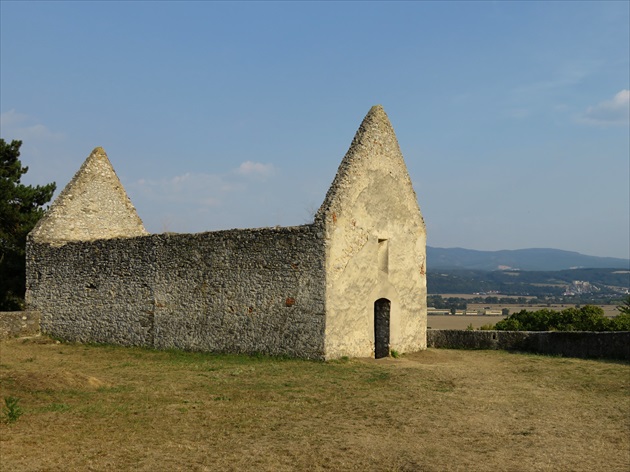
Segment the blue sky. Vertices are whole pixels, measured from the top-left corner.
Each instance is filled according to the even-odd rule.
[[[23,139],[22,162],[30,168],[23,181],[32,184],[56,181],[60,191],[95,146],[103,146],[149,232],[193,232],[228,228],[304,224],[321,203],[362,118],[373,104],[383,104],[397,133],[427,225],[429,245],[487,250],[550,247],[603,256],[630,258],[630,97],[629,2],[147,2],[16,2],[0,1],[0,89],[1,135],[5,140]]]

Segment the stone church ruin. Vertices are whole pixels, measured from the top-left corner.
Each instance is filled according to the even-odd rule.
[[[375,105],[366,115],[313,222],[302,226],[228,230],[189,234],[148,234],[102,148],[96,148],[30,234],[27,246],[27,305],[41,313],[42,332],[71,341],[112,343],[122,345],[220,352],[260,353],[317,359],[387,356],[392,349],[402,353],[426,349],[426,229],[393,128],[383,108]]]

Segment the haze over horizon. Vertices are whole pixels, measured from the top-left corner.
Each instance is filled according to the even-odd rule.
[[[460,246],[449,247],[437,246],[428,244],[428,246],[432,247],[436,249],[456,250],[460,249],[473,251],[486,252],[520,251],[560,251],[579,254],[584,255],[591,256],[593,255],[581,253],[577,251],[571,251],[564,249],[560,248],[540,247],[527,247],[511,249],[496,249],[482,250],[469,248],[465,248]],[[614,256],[594,256],[597,257],[614,257]],[[622,259],[630,260],[626,258],[617,258]]]
[[[29,185],[56,181],[59,194],[95,146],[103,146],[148,231],[195,232],[242,227],[303,225],[320,205],[363,117],[374,104],[382,104],[397,134],[427,226],[429,246],[445,248],[457,247],[488,251],[533,248],[552,248],[605,257],[630,259],[630,2],[309,2],[4,2],[0,3],[0,129],[3,140],[23,139],[21,160],[30,170],[22,180]]]

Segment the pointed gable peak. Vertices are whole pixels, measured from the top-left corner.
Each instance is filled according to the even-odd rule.
[[[45,215],[30,233],[30,238],[37,242],[64,242],[139,236],[148,234],[143,225],[102,147],[95,147],[79,170],[53,203]]]
[[[395,143],[396,148],[398,146],[394,130],[386,113],[381,105],[375,105],[369,110],[356,133],[348,154],[350,154],[354,147],[365,142],[374,144],[378,142],[382,143],[386,141]]]
[[[102,147],[98,146],[92,150],[92,151],[86,160],[87,161],[100,158],[101,159],[106,159],[109,163],[109,160],[105,151]]]
[[[372,122],[379,122],[384,123],[391,127],[391,124],[389,123],[389,119],[382,105],[377,104],[377,105],[372,106],[364,118],[363,123]]]
[[[76,180],[90,176],[91,176],[91,180],[100,174],[115,174],[113,167],[104,149],[100,146],[94,148],[75,175],[71,182],[67,185],[69,186]]]
[[[415,197],[400,148],[393,128],[386,113],[381,105],[374,105],[369,111],[361,123],[347,152],[340,165],[336,176],[316,216],[316,220],[321,220],[328,213],[338,214],[343,206],[342,201],[347,201],[346,197],[357,192],[363,183],[367,180],[372,180],[379,175],[387,175],[398,180]]]

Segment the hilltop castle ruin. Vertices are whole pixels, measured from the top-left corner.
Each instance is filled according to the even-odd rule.
[[[393,349],[401,353],[426,349],[426,229],[408,173],[390,121],[381,106],[374,106],[364,119],[313,222],[302,226],[219,231],[191,234],[148,234],[102,148],[96,148],[30,234],[27,249],[27,304],[42,313],[42,331],[67,340],[204,351],[262,353],[329,360],[340,357],[384,357]]]

